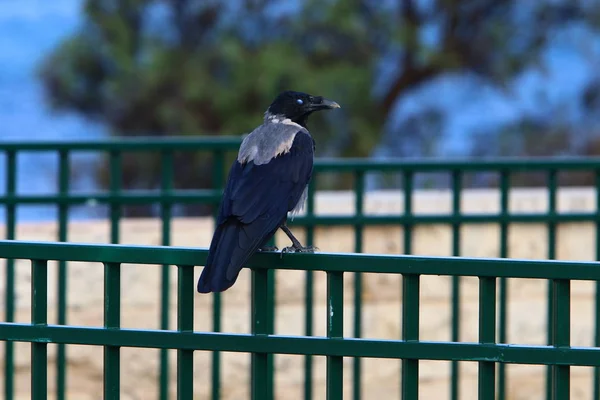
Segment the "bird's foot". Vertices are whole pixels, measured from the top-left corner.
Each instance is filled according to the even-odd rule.
[[[266,247],[262,247],[257,251],[262,252],[275,252],[279,250],[278,247],[274,246],[264,246]]]
[[[282,253],[313,253],[319,250],[317,247],[311,246],[305,246],[307,247],[301,246],[290,246],[282,249]]]

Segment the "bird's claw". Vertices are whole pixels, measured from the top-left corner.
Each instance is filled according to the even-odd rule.
[[[278,247],[274,246],[266,246],[258,249],[259,252],[275,252],[279,250]]]
[[[300,247],[290,246],[282,249],[282,253],[313,253],[319,250],[317,247],[312,246]]]

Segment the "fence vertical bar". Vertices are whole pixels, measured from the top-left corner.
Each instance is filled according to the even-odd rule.
[[[359,338],[362,336],[361,328],[362,326],[362,273],[355,273],[354,278],[354,337]],[[355,174],[355,213],[356,217],[361,219],[364,215],[364,171],[357,171]],[[361,396],[361,359],[357,357],[353,361],[353,400],[360,400]],[[355,253],[362,253],[363,237],[363,223],[357,223],[354,228]]]
[[[452,226],[452,256],[460,256],[460,240],[461,226],[458,220],[461,210],[462,178],[462,172],[459,170],[452,170],[452,211],[454,219]],[[460,276],[452,276],[452,325],[451,340],[458,343],[460,336]],[[456,361],[451,361],[451,400],[459,400],[460,364]]]
[[[32,260],[31,300],[31,306],[32,324],[37,325],[47,325],[47,260]],[[31,343],[31,398],[34,400],[45,400],[47,397],[47,343],[41,341]]]
[[[268,317],[266,321],[267,323],[267,333],[270,334],[274,333],[276,311],[275,310],[276,303],[275,298],[276,285],[275,280],[276,279],[275,270],[269,269],[267,272],[267,289],[266,293],[267,297],[267,307]],[[275,381],[274,377],[275,373],[275,354],[269,353],[267,356],[267,386],[269,390],[269,393],[265,400],[273,400],[275,393]]]
[[[213,180],[212,184],[214,191],[223,188],[224,176],[225,155],[223,151],[214,151],[213,168]],[[220,359],[220,352],[216,351],[212,352],[211,383],[211,392],[212,400],[216,400],[220,399]],[[217,292],[213,294],[213,311],[212,315],[213,321],[213,332],[221,332],[221,293]],[[218,211],[218,207],[214,206],[213,219],[216,224],[216,219]]]
[[[335,271],[337,272],[327,272],[327,297],[328,301],[327,318],[327,334],[328,338],[343,338],[343,310],[344,306],[343,293],[343,272]],[[327,390],[327,400],[343,400],[343,357],[339,356],[327,356]]]
[[[501,216],[500,229],[500,257],[504,258],[508,257],[508,228],[509,204],[510,174],[508,170],[502,170],[500,173],[500,212]],[[509,279],[502,277],[499,284],[500,289],[499,298],[499,343],[507,343],[507,327],[508,309],[507,305],[508,295],[508,287]],[[501,362],[498,366],[498,400],[503,400],[506,396],[506,365]]]
[[[253,269],[251,278],[252,282],[251,310],[252,319],[251,323],[253,335],[268,335],[270,326],[271,309],[268,305],[268,301],[267,289],[269,285],[269,275],[267,269]],[[254,400],[272,399],[273,395],[272,388],[269,383],[269,358],[267,353],[252,353],[251,360],[251,398]]]
[[[104,263],[104,327],[108,329],[117,329],[120,327],[121,287],[120,263]],[[118,400],[120,397],[120,347],[116,346],[104,346],[104,400]]]
[[[570,280],[552,280],[551,282],[554,287],[552,300],[553,326],[552,331],[553,335],[551,344],[556,347],[568,348],[570,345]],[[551,395],[552,399],[568,399],[570,396],[570,366],[566,365],[551,365],[552,373],[552,386]]]
[[[595,320],[594,347],[600,347],[600,281],[596,281],[595,294]],[[593,400],[600,400],[600,367],[594,367],[593,390]],[[595,171],[596,208],[596,212],[600,214],[600,168]],[[600,262],[600,218],[598,218],[595,225],[596,235],[595,242],[596,240],[596,260]]]
[[[121,162],[122,159],[120,151],[114,150],[110,152],[109,159],[110,181],[110,193],[111,197],[110,206],[110,237],[111,243],[119,243],[120,239],[120,230],[119,228],[121,216],[121,205],[119,201],[116,197],[120,193],[122,179]]]
[[[406,170],[403,172],[404,194],[404,216],[406,217],[403,229],[404,233],[403,238],[403,254],[412,254],[412,229],[413,225],[412,220],[413,212],[412,201],[412,197],[414,185],[414,171],[410,170]],[[401,384],[400,391],[403,392],[402,379],[401,380]],[[401,369],[401,377],[403,373]]]
[[[313,299],[314,291],[314,280],[313,271],[306,271],[305,276],[305,336],[313,336],[313,311],[314,303]],[[305,374],[304,385],[304,400],[312,400],[313,357],[307,354],[304,358],[304,370]],[[306,214],[309,218],[314,216],[314,208],[315,194],[318,174],[314,171],[313,176],[309,184],[306,208]],[[311,224],[306,227],[306,238],[307,246],[314,246],[314,226]]]
[[[404,212],[406,219],[403,229],[404,229],[404,254],[412,254],[412,230],[413,226],[412,219],[413,213],[412,208],[412,199],[414,184],[414,173],[412,170],[404,171]]]
[[[177,296],[178,300],[177,307],[177,328],[179,332],[193,333],[194,301],[194,271],[193,266],[183,265],[177,265],[178,275],[178,279]],[[177,350],[177,396],[178,400],[188,400],[193,398],[193,380],[194,376],[193,367],[193,350]]]
[[[483,344],[495,343],[496,317],[496,278],[492,277],[479,277],[479,342]],[[486,361],[479,362],[478,381],[478,400],[495,400],[495,363]]]
[[[418,341],[419,337],[420,290],[420,276],[416,274],[403,275],[402,308],[402,328],[403,340],[408,341]],[[402,359],[402,400],[416,400],[419,396],[419,359]]]
[[[169,246],[171,243],[171,232],[172,204],[166,201],[164,197],[172,194],[173,182],[173,171],[174,165],[173,153],[170,151],[163,151],[161,155],[161,188],[163,198],[161,202],[162,236],[162,246]],[[170,265],[162,265],[161,270],[161,291],[160,330],[169,330],[169,319],[170,279]],[[169,392],[169,361],[168,357],[169,351],[166,349],[160,349],[160,356],[159,400],[167,400]]]
[[[5,318],[6,322],[14,322],[15,314],[15,270],[14,259],[6,259],[5,296]],[[4,370],[4,395],[5,399],[12,399],[14,395],[14,343],[6,340],[5,345]],[[7,197],[12,197],[16,195],[17,167],[17,155],[15,151],[6,151],[6,193]],[[16,222],[16,204],[9,201],[5,207],[6,223],[6,239],[11,240],[15,240]]]
[[[556,223],[554,219],[556,215],[557,191],[557,170],[550,170],[547,177],[548,195],[548,219],[547,228],[548,250],[548,259],[555,259],[556,255]],[[553,343],[553,338],[554,334],[553,329],[555,325],[554,320],[555,313],[553,311],[553,305],[552,300],[554,296],[554,286],[552,282],[548,282],[547,317],[547,342],[549,345]],[[553,371],[551,366],[546,366],[546,399],[552,400],[552,377]]]
[[[58,240],[61,242],[66,242],[68,233],[68,216],[69,206],[65,200],[68,195],[69,189],[69,177],[70,173],[69,162],[69,154],[67,150],[59,150],[59,194],[61,197],[61,201],[58,206]],[[67,263],[62,260],[58,262],[57,297],[57,323],[60,325],[65,325],[67,320],[66,316],[67,304]],[[65,400],[66,375],[66,348],[64,344],[57,344],[57,350],[56,373],[56,392],[57,400]]]

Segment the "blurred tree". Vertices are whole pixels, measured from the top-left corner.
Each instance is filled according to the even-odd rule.
[[[114,135],[125,135],[238,134],[247,132],[260,123],[263,110],[280,90],[291,89],[321,94],[340,101],[343,113],[315,116],[311,124],[317,134],[317,151],[329,155],[367,156],[380,139],[383,128],[398,99],[409,90],[449,71],[469,72],[501,85],[535,60],[554,26],[585,17],[579,1],[546,1],[524,2],[513,0],[436,0],[430,1],[322,0],[241,0],[234,2],[210,0],[88,0],[84,3],[85,21],[79,30],[60,44],[44,61],[40,73],[49,103],[57,110],[74,111],[105,123]],[[190,160],[189,156],[176,159],[177,187],[197,187],[209,184],[206,161],[200,157]],[[124,185],[131,187],[157,187],[159,180],[155,159],[147,158],[143,161],[148,168],[137,168],[141,160],[133,158],[125,162]],[[431,133],[425,133],[427,146],[431,146]]]

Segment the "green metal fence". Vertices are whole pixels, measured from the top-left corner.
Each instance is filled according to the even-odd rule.
[[[565,172],[581,171],[592,174],[595,188],[600,188],[600,158],[558,159],[463,161],[414,161],[318,160],[309,192],[306,215],[297,218],[290,224],[305,227],[308,244],[315,244],[315,227],[338,225],[353,226],[355,234],[355,252],[362,253],[364,228],[368,226],[402,226],[405,233],[402,238],[404,254],[411,254],[414,228],[422,224],[446,224],[452,227],[452,255],[460,256],[461,228],[467,224],[496,223],[500,228],[499,258],[509,256],[508,237],[510,225],[516,223],[547,224],[548,258],[555,259],[557,225],[566,222],[593,222],[596,227],[596,256],[600,258],[600,191],[597,189],[597,207],[594,212],[558,213],[557,206],[558,175]],[[162,222],[162,245],[170,245],[173,206],[179,203],[217,204],[228,167],[225,162],[227,154],[237,150],[240,138],[192,138],[188,139],[141,139],[79,142],[13,143],[0,143],[0,154],[5,160],[5,192],[0,198],[6,212],[6,239],[15,239],[17,207],[21,205],[49,204],[58,206],[58,241],[68,241],[67,224],[71,207],[92,201],[109,206],[111,227],[110,242],[118,243],[122,206],[133,204],[159,204]],[[23,195],[16,191],[17,157],[24,152],[48,152],[57,154],[59,177],[56,193],[47,195]],[[372,173],[393,173],[402,175],[403,181],[404,212],[397,215],[367,215],[364,211],[365,176]],[[355,214],[350,216],[315,215],[315,189],[324,174],[352,175],[356,194]],[[161,154],[162,185],[159,191],[140,191],[124,190],[121,185],[122,155],[126,152],[148,152]],[[87,193],[73,193],[70,189],[71,156],[79,152],[97,152],[109,159],[110,188],[107,192]],[[450,213],[431,215],[415,214],[413,204],[416,175],[436,172],[448,174],[451,182],[452,209]],[[516,174],[534,171],[546,177],[549,211],[542,213],[512,213],[508,206],[512,177]],[[461,211],[462,190],[467,175],[486,171],[497,176],[500,199],[500,212],[492,214],[466,214]],[[213,162],[211,189],[183,190],[173,188],[172,179],[174,171],[173,153],[180,152],[210,152]],[[58,312],[56,323],[66,328],[67,282],[66,263],[73,258],[48,256],[59,261],[56,308]],[[498,338],[498,343],[507,343],[507,321],[508,275],[499,271],[498,261],[495,277],[499,279]],[[15,257],[0,253],[6,260],[5,322],[14,322]],[[452,300],[449,306],[452,311],[452,342],[460,341],[460,272],[444,271],[452,277]],[[160,329],[169,330],[169,264],[192,265],[166,258],[162,270]],[[274,303],[272,270],[259,269],[255,274],[266,274],[267,281],[259,280],[256,284],[266,285],[266,306],[257,311],[270,322],[260,329],[273,330]],[[313,271],[309,267],[306,271],[304,323],[306,337],[313,336],[313,319],[314,291]],[[350,269],[354,274],[353,336],[361,338],[362,314],[362,272]],[[11,341],[6,341],[4,398],[11,399],[14,393],[14,349]],[[64,399],[66,376],[65,364],[66,354],[64,344],[58,346],[56,379],[57,399]],[[156,346],[162,349],[160,363],[160,399],[167,399],[169,368],[166,346]],[[563,291],[565,287],[551,282],[548,287],[548,326],[555,326],[558,305],[550,301]],[[313,398],[313,352],[308,351],[305,360],[305,382],[304,399]],[[214,351],[212,358],[212,399],[220,398],[220,352]],[[464,358],[450,358],[452,365],[450,396],[454,400],[460,398],[459,388],[460,370],[458,361]],[[500,400],[506,398],[507,379],[503,363],[499,363],[497,374],[497,395]],[[358,356],[353,362],[354,389],[353,399],[361,399],[361,362]],[[600,348],[600,284],[596,286],[595,329],[594,345]],[[213,332],[221,331],[221,294],[213,297]],[[314,262],[321,268],[345,268],[345,264],[333,266],[326,263],[332,256],[318,255]],[[594,368],[594,399],[600,399],[600,368]],[[415,338],[415,320],[404,326],[405,338]],[[408,360],[403,373],[406,382],[415,379],[406,376],[417,362]],[[409,283],[405,295],[414,301],[419,295]],[[547,396],[551,398],[552,369],[548,367]],[[555,344],[552,330],[548,330],[548,344]],[[117,319],[114,309],[107,323],[114,324]],[[489,331],[483,334],[486,341],[494,341]],[[485,313],[487,325],[494,314]],[[263,361],[272,366],[272,358],[268,356]],[[185,321],[181,330],[190,329]],[[118,269],[114,264],[107,274]],[[404,284],[416,278],[408,276]],[[482,304],[491,304],[491,297]],[[203,252],[195,253],[201,260]],[[346,263],[352,259],[339,258]],[[564,275],[561,279],[576,278]],[[107,353],[116,354],[114,348]]]
[[[570,289],[572,280],[600,281],[600,270],[596,263],[398,256],[338,254],[293,254],[282,257],[278,254],[259,254],[248,263],[252,270],[252,310],[253,332],[249,334],[223,334],[193,331],[194,305],[194,264],[202,264],[206,258],[206,250],[183,248],[0,241],[0,255],[14,259],[31,259],[32,279],[31,324],[13,323],[0,323],[0,340],[31,342],[31,380],[32,400],[45,399],[47,395],[47,347],[49,343],[104,346],[104,399],[118,399],[120,386],[120,348],[125,347],[177,349],[177,394],[179,399],[192,399],[194,385],[193,351],[223,351],[252,353],[252,380],[251,391],[253,399],[268,399],[273,397],[273,369],[268,355],[281,354],[319,355],[327,357],[327,399],[343,399],[343,357],[393,358],[402,360],[402,385],[400,390],[403,399],[417,399],[419,392],[419,360],[471,361],[479,364],[478,399],[496,399],[496,366],[508,364],[537,364],[550,366],[552,373],[549,394],[555,399],[567,399],[570,395],[570,366],[600,366],[600,347],[570,347]],[[419,315],[420,277],[429,275],[471,276],[479,278],[479,343],[453,342],[428,342],[419,340]],[[390,273],[402,275],[402,340],[385,340],[344,338],[342,330],[344,318],[344,273]],[[269,274],[273,269],[288,270],[325,271],[327,275],[327,337],[296,337],[271,334],[268,296]],[[120,329],[121,264],[176,264],[178,275],[177,330]],[[47,266],[49,260],[97,262],[104,264],[104,328],[52,325],[47,322]],[[496,341],[496,284],[498,278],[547,279],[553,288],[550,305],[552,341],[548,346],[511,345]]]

